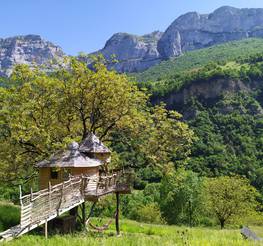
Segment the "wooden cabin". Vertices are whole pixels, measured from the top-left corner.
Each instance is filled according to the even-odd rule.
[[[58,152],[53,155],[50,159],[42,161],[36,165],[39,169],[39,188],[43,189],[48,187],[49,182],[53,185],[58,184],[69,179],[69,176],[87,175],[93,178],[99,177],[100,170],[107,166],[110,161],[111,152],[95,135],[91,133],[79,144],[77,142],[73,142],[69,145],[67,150]]]

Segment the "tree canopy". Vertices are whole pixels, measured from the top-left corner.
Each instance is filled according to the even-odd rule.
[[[207,205],[217,218],[220,223],[222,230],[226,223],[234,219],[238,219],[245,216],[255,210],[258,204],[256,198],[258,194],[255,188],[249,184],[248,180],[244,178],[236,176],[237,177],[220,176],[222,177],[208,179],[205,184],[208,197]]]
[[[97,61],[91,70],[85,64],[72,58],[66,67],[49,74],[39,70],[30,70],[26,65],[20,65],[16,67],[5,88],[0,87],[0,122],[1,126],[0,139],[1,143],[0,158],[1,162],[0,173],[1,179],[11,182],[18,182],[29,179],[34,173],[34,164],[42,159],[47,157],[59,148],[63,148],[72,140],[80,141],[89,132],[93,132],[102,140],[106,141],[112,148],[119,142],[133,146],[136,152],[145,157],[143,165],[161,166],[173,160],[174,156],[178,154],[183,150],[187,156],[193,137],[193,133],[186,124],[180,121],[180,115],[175,112],[168,112],[163,105],[151,107],[148,101],[148,95],[137,87],[126,75],[117,74],[116,72],[107,70],[106,66],[101,62]],[[116,153],[116,157],[121,155],[121,148]]]

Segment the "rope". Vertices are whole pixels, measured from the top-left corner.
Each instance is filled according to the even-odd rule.
[[[98,231],[99,232],[104,232],[102,231],[107,230],[113,221],[113,218],[112,218],[108,221],[109,222],[105,224],[99,227],[100,226],[97,226],[93,225],[90,221],[90,219],[93,213],[94,208],[96,204],[96,202],[94,202],[91,208],[90,212],[86,221],[86,225],[88,225],[92,228]],[[117,212],[118,211],[115,211],[115,217]]]
[[[112,217],[108,222],[108,223],[105,224],[100,227],[98,226],[93,225],[89,220],[88,223],[90,227],[91,225],[91,227],[99,232],[103,232],[103,231],[108,229],[110,225],[113,221]]]

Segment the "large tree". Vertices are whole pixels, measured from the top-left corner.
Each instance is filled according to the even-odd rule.
[[[162,165],[174,159],[174,155],[183,152],[187,153],[192,140],[193,134],[184,123],[180,122],[180,115],[175,112],[168,112],[163,105],[154,108],[149,106],[147,94],[141,90],[125,75],[118,74],[114,71],[109,71],[102,62],[96,62],[92,70],[84,64],[72,58],[67,66],[51,74],[47,74],[36,69],[31,71],[26,65],[19,65],[14,71],[5,88],[0,88],[0,143],[2,147],[0,151],[0,178],[8,182],[29,180],[34,172],[34,163],[48,156],[57,149],[65,147],[67,143],[73,140],[81,141],[88,132],[92,132],[110,145],[115,145],[120,141],[127,145],[136,142],[136,151],[143,153],[145,165]]]
[[[194,224],[197,224],[203,213],[203,180],[198,175],[191,171],[187,171],[183,169],[179,169],[175,172],[172,168],[163,178],[161,183],[160,206],[162,214],[166,220],[170,224],[189,224],[190,227]]]
[[[234,177],[223,176],[216,178],[211,178],[206,180],[205,184],[208,201],[207,205],[216,217],[220,223],[221,229],[223,229],[226,223],[232,219],[236,219],[241,218],[247,215],[251,212],[255,211],[257,205],[256,198],[258,194],[255,188],[249,184],[248,180],[244,178],[236,176]]]

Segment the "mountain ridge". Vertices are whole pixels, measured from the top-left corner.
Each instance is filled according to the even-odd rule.
[[[204,48],[231,41],[240,40],[250,38],[263,38],[263,8],[238,8],[227,6],[223,6],[208,14],[200,14],[197,12],[189,12],[180,16],[173,21],[164,32],[156,31],[141,36],[127,33],[115,33],[107,40],[103,48],[92,53],[96,55],[100,53],[109,61],[113,54],[118,62],[109,64],[109,68],[115,69],[119,72],[141,72],[168,59],[179,57],[186,52]],[[9,76],[14,65],[24,63],[30,66],[37,65],[46,65],[48,60],[64,58],[65,54],[60,47],[50,42],[43,39],[38,35],[27,35],[23,36],[18,36],[2,39],[0,37],[0,76]],[[85,61],[90,64],[90,58]]]

